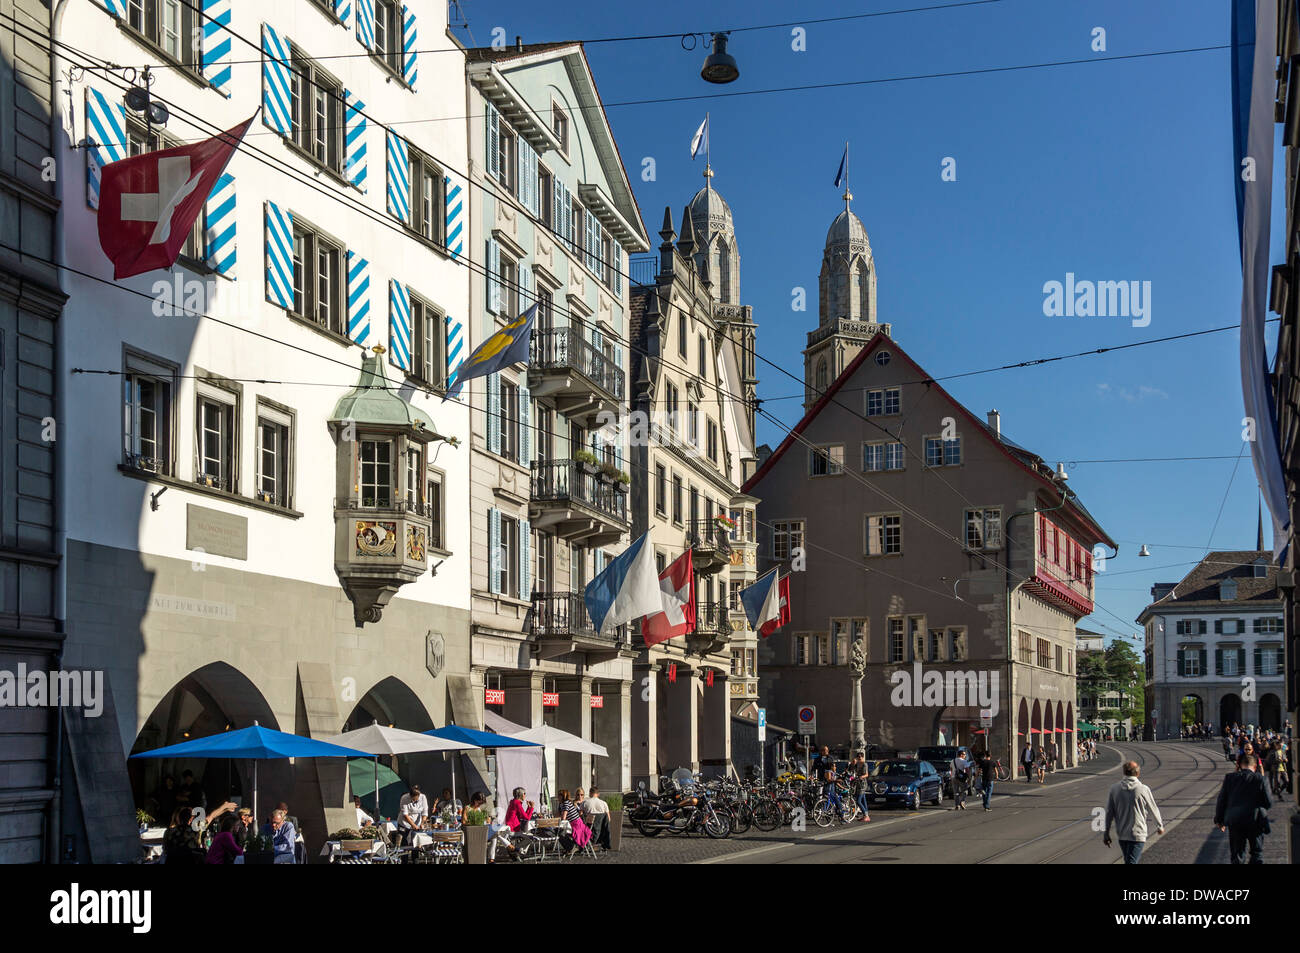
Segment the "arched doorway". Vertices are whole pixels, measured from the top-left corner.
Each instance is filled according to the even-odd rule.
[[[1227,694],[1220,700],[1219,721],[1221,727],[1225,727],[1231,724],[1239,724],[1242,719],[1242,707],[1240,697],[1236,694]]]
[[[1056,715],[1054,725],[1054,739],[1057,749],[1057,766],[1062,767],[1066,766],[1065,734],[1064,707],[1062,702],[1058,701],[1056,705]]]
[[[1046,702],[1044,708],[1044,718],[1043,733],[1041,737],[1041,743],[1044,753],[1050,757],[1056,739],[1055,732],[1055,717],[1052,702]]]
[[[1076,747],[1077,743],[1075,731],[1075,723],[1072,703],[1067,703],[1065,707],[1065,719],[1064,726],[1067,732],[1063,735],[1067,766],[1074,767],[1076,763],[1077,751]]]
[[[1277,695],[1270,693],[1260,697],[1259,704],[1259,727],[1268,730],[1281,730],[1281,702]]]
[[[1035,699],[1031,711],[1031,721],[1030,731],[1028,738],[1036,750],[1042,745],[1043,741],[1042,730],[1043,726],[1041,702]]]
[[[1204,702],[1198,695],[1190,693],[1181,698],[1181,725],[1188,726],[1205,722]]]
[[[146,719],[131,748],[133,754],[253,725],[254,721],[267,728],[280,729],[276,719],[260,690],[242,673],[225,662],[213,662],[187,675],[165,694]],[[127,760],[128,774],[136,807],[147,811],[161,826],[169,823],[186,770],[192,773],[194,787],[189,800],[192,805],[204,804],[210,809],[232,798],[240,799],[240,803],[251,803],[252,763],[227,759],[182,758]],[[292,774],[288,762],[269,761],[259,766],[259,792],[273,790],[286,797],[292,788]]]
[[[1011,769],[1014,777],[1014,763],[1017,763],[1020,757],[1020,753],[1026,740],[1030,739],[1030,719],[1029,708],[1027,699],[1021,699],[1018,709],[1016,728],[1017,736],[1013,739],[1012,764]]]

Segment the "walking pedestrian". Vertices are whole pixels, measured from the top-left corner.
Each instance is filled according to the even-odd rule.
[[[1103,842],[1108,848],[1111,844],[1111,829],[1113,824],[1125,864],[1138,864],[1148,836],[1148,818],[1153,817],[1159,834],[1164,834],[1163,821],[1150,788],[1139,781],[1140,767],[1135,761],[1129,760],[1123,764],[1123,778],[1110,788],[1107,802]]]
[[[1242,755],[1238,762],[1236,771],[1225,776],[1216,804],[1214,822],[1219,829],[1228,833],[1231,864],[1246,864],[1246,853],[1249,848],[1249,864],[1262,864],[1263,836],[1271,831],[1267,813],[1272,804],[1263,776],[1257,770],[1254,755]]]
[[[965,750],[960,750],[953,762],[952,769],[953,774],[952,787],[955,805],[953,810],[965,810],[965,803],[972,765],[971,761],[967,759]]]
[[[1025,779],[1027,783],[1033,781],[1035,757],[1032,743],[1028,738],[1025,743],[1025,747],[1021,754],[1020,759]]]
[[[983,750],[980,754],[978,765],[981,781],[983,807],[986,812],[991,810],[990,802],[993,790],[993,786],[996,774],[996,766],[988,750]]]

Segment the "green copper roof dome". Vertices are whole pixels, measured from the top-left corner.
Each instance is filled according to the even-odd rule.
[[[377,346],[365,355],[357,384],[337,402],[329,423],[354,422],[361,425],[376,425],[423,430],[431,436],[436,434],[432,418],[399,396],[395,387],[386,378],[381,356],[384,352],[383,346]]]

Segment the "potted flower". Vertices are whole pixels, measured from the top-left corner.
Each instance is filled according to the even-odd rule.
[[[599,470],[598,460],[594,453],[585,449],[580,449],[574,452],[573,457],[574,461],[578,463],[583,473],[589,476],[594,476]]]
[[[146,811],[140,808],[136,812],[136,818],[141,835],[145,833],[150,824],[154,823],[154,818]]]
[[[608,485],[615,483],[620,472],[618,468],[611,462],[605,461],[600,464],[599,469],[599,479],[604,483]]]
[[[623,796],[618,793],[613,793],[603,797],[609,808],[609,818],[608,816],[610,850],[617,851],[621,849],[621,838],[623,822]]]
[[[487,863],[487,847],[489,838],[488,813],[480,809],[470,809],[465,815],[464,835],[467,863],[482,865]]]
[[[614,483],[615,490],[621,494],[626,495],[630,492],[630,475],[624,471],[619,471],[617,475],[615,485]]]

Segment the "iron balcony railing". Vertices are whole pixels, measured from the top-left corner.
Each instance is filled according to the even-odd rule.
[[[700,519],[687,522],[687,542],[698,552],[729,554],[732,548],[729,537],[730,527],[714,519]]]
[[[532,463],[531,486],[531,498],[537,502],[580,503],[620,523],[627,523],[627,495],[596,475],[586,473],[581,464],[573,460],[545,460]]]
[[[579,331],[569,328],[552,328],[533,331],[530,361],[531,367],[546,370],[573,370],[584,375],[598,387],[620,402],[624,396],[624,373],[615,363],[585,339]]]
[[[535,592],[532,597],[531,633],[536,637],[564,638],[568,637],[597,638],[619,645],[628,644],[629,636],[627,626],[618,626],[610,635],[602,636],[595,630],[586,607],[583,593],[571,591]]]
[[[696,606],[696,632],[700,634],[722,634],[730,632],[730,623],[725,604],[717,602],[698,602]]]

